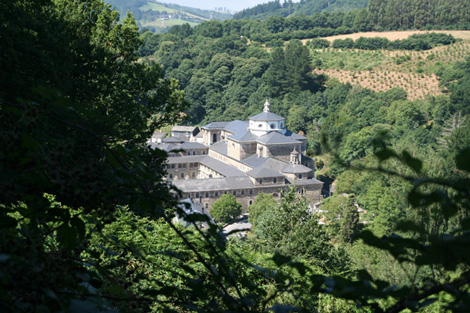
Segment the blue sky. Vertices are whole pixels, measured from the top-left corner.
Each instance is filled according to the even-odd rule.
[[[231,11],[239,11],[243,9],[253,7],[258,4],[265,3],[272,1],[273,0],[238,0],[234,1],[226,0],[156,0],[160,2],[173,3],[180,5],[202,9],[213,10],[217,7],[225,7]],[[300,0],[293,0],[293,2],[297,2]],[[280,2],[282,3],[285,1],[281,0]]]

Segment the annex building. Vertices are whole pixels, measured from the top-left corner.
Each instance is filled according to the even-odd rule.
[[[171,136],[164,139],[159,143],[149,143],[152,147],[164,150],[169,153],[167,168],[167,179],[182,192],[183,199],[190,198],[194,203],[199,203],[206,209],[210,209],[211,205],[224,193],[232,193],[245,209],[252,204],[257,194],[261,192],[272,194],[277,201],[281,191],[293,185],[309,199],[311,207],[320,202],[323,183],[314,178],[314,161],[305,155],[307,144],[307,139],[286,129],[285,118],[270,112],[268,100],[265,102],[263,112],[251,117],[246,121],[237,120],[228,122],[214,122],[201,127],[200,132],[196,134],[192,131],[190,136]]]

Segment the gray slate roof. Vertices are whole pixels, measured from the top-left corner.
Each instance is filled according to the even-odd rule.
[[[258,143],[267,144],[299,144],[302,143],[298,141],[291,137],[282,135],[282,134],[276,131],[274,131],[262,136],[261,136],[256,140]]]
[[[212,169],[217,172],[226,177],[233,177],[246,176],[246,174],[242,171],[234,167],[216,159],[210,156],[206,156],[199,162],[203,165]]]
[[[171,130],[171,131],[186,132],[192,132],[199,127],[191,126],[183,126],[175,125]]]
[[[152,138],[159,139],[159,138],[162,139],[166,137],[167,135],[167,133],[165,132],[160,132],[156,131],[152,134]]]
[[[228,137],[228,138],[238,142],[252,142],[256,141],[258,137],[248,130],[246,130],[243,132],[237,133]]]
[[[234,120],[234,121],[228,123],[224,128],[225,130],[235,134],[246,131],[249,125],[249,122],[245,121],[238,120]]]
[[[285,120],[285,118],[271,112],[263,112],[249,118],[250,120],[259,121],[276,121]]]
[[[272,169],[272,170],[281,172],[286,166],[288,163],[272,158],[259,157],[255,154],[245,159],[241,162],[253,168],[257,168],[262,167]]]
[[[230,122],[213,122],[201,127],[204,129],[222,129],[226,127]]]
[[[205,155],[196,155],[192,156],[183,156],[169,157],[167,158],[168,164],[190,163],[195,162],[200,162],[207,156]]]
[[[296,174],[309,173],[313,171],[313,170],[301,164],[289,164],[281,171],[284,173],[292,173]]]
[[[186,140],[184,140],[179,137],[172,136],[167,138],[166,138],[162,141],[165,143],[181,143],[185,141]]]
[[[278,171],[273,170],[268,168],[263,167],[257,168],[256,168],[246,173],[250,176],[254,178],[265,178],[278,177],[282,177],[283,175]]]
[[[220,141],[216,143],[211,145],[209,148],[210,149],[221,154],[226,155],[228,154],[227,146],[227,142],[225,141]]]
[[[178,146],[177,149],[184,149],[182,150],[189,149],[201,149],[208,148],[208,147],[202,144],[195,142],[185,142]]]
[[[318,185],[317,186],[321,187],[323,184],[324,183],[314,178],[310,179],[298,179],[294,180],[289,178],[287,178],[290,184],[294,184],[297,186]]]
[[[187,191],[193,192],[214,191],[219,191],[221,192],[236,189],[250,189],[254,187],[254,186],[249,177],[245,175],[246,176],[240,177],[230,177],[206,179],[182,180],[178,180],[172,181],[173,185],[184,192]]]
[[[164,143],[160,144],[153,144],[149,145],[154,149],[157,148],[164,151],[168,152],[176,149],[176,145],[171,143]]]

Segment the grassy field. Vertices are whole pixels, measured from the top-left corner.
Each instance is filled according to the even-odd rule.
[[[180,19],[176,19],[164,20],[157,19],[153,21],[146,20],[140,22],[142,27],[147,27],[149,26],[157,28],[163,28],[170,27],[176,25],[181,25],[186,23],[193,27],[199,24],[197,23],[191,22]]]
[[[176,14],[180,13],[180,12],[192,17],[201,19],[202,20],[209,20],[209,19],[196,15],[186,12],[181,11],[166,7],[163,5],[155,3],[149,2],[148,3],[140,8],[143,11],[153,10],[154,11],[161,11],[159,12],[165,11],[170,14],[176,13]],[[180,24],[176,24],[174,25],[178,25]]]
[[[165,11],[168,13],[173,13],[177,12],[176,10],[169,8],[159,4],[155,3],[148,2],[147,4],[141,7],[140,6],[141,11],[147,11],[151,10],[156,11]]]
[[[425,51],[390,51],[386,50],[370,51],[351,49],[332,49],[334,48],[312,50],[313,61],[321,60],[321,65],[315,72],[325,74],[342,82],[348,82],[352,84],[357,84],[376,91],[384,91],[396,87],[400,87],[407,91],[410,99],[419,99],[431,95],[438,95],[443,93],[438,86],[438,79],[434,74],[440,66],[464,60],[466,56],[470,54],[470,31],[437,31],[451,34],[456,38],[463,39],[452,45],[438,47]],[[328,37],[324,38],[332,41],[336,39],[367,37],[385,37],[390,40],[403,39],[415,33],[425,33],[420,31],[380,32],[361,33]]]

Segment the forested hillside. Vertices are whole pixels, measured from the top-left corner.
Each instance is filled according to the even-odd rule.
[[[407,1],[393,0],[371,0],[368,8],[371,24],[373,28],[378,30],[399,29],[446,28],[450,26],[460,29],[469,29],[470,25],[470,1],[466,0],[411,0]]]
[[[313,15],[314,13],[327,12],[346,12],[367,7],[369,0],[305,0],[294,3],[290,0],[286,0],[281,4],[280,0],[276,0],[255,6],[255,7],[242,10],[234,15],[234,19],[242,19],[246,18],[251,19],[266,19],[271,16],[279,16],[288,17],[286,16]]]
[[[307,17],[273,17],[265,21],[237,20],[205,22],[193,28],[187,24],[173,27],[166,34],[140,33],[133,16],[120,17],[100,0],[14,0],[0,3],[0,117],[0,311],[4,312],[318,312],[468,312],[470,307],[470,234],[470,61],[467,38],[457,42],[453,36],[427,34],[398,41],[380,39],[342,40],[335,45],[322,38],[305,44],[292,34],[333,33],[371,28],[366,9],[348,13],[323,13]],[[272,111],[287,118],[288,129],[304,133],[308,140],[308,154],[316,160],[317,178],[334,184],[334,192],[316,214],[295,188],[285,190],[278,204],[270,194],[259,194],[248,209],[252,230],[245,239],[227,238],[219,225],[211,224],[205,215],[186,215],[177,202],[179,191],[165,182],[167,153],[149,148],[146,141],[154,130],[182,123],[200,125],[212,121],[243,119],[260,111],[267,97]],[[417,75],[432,70],[440,79],[441,96],[426,95],[410,100],[404,88],[394,88],[379,92],[317,74],[313,70],[328,66],[359,68],[378,65],[387,53]],[[418,52],[427,45],[432,57],[417,55],[402,58],[402,53]],[[188,228],[174,221],[175,213],[192,223]],[[456,26],[466,17],[458,17],[445,27]],[[223,220],[233,220],[233,214],[225,214]],[[370,53],[366,66],[363,51]],[[433,50],[458,46],[457,50]]]

